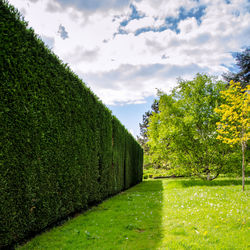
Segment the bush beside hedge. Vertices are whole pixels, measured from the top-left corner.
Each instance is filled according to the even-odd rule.
[[[47,226],[71,213],[85,208],[91,203],[100,201],[107,197],[138,183],[142,180],[142,150],[135,140],[111,113],[71,70],[54,55],[34,33],[32,29],[27,29],[27,24],[23,21],[18,12],[4,1],[0,0],[0,95],[1,99],[0,108],[0,134],[1,138],[0,159],[0,190],[1,194],[0,205],[0,247],[9,245],[27,236],[31,233],[39,231]]]

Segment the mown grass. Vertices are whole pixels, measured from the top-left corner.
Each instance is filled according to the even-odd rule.
[[[246,192],[241,192],[241,180],[223,178],[209,182],[204,182],[200,180],[176,179],[148,180],[104,202],[60,226],[38,236],[23,246],[18,246],[22,249],[250,249],[250,234],[249,211],[250,182],[246,180]]]

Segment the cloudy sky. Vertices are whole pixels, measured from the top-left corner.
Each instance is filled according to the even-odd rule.
[[[156,93],[156,88],[167,92],[177,83],[177,78],[192,79],[196,73],[207,73],[220,76],[224,71],[235,69],[233,54],[249,46],[250,36],[250,0],[244,0],[9,0],[23,15],[25,19],[46,44],[56,54],[65,62],[69,64],[71,68],[113,112],[134,135],[139,134],[139,122],[141,122],[143,113],[149,110]]]

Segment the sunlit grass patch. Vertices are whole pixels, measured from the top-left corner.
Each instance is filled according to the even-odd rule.
[[[162,212],[164,216],[162,222],[162,228],[165,232],[161,246],[163,248],[191,249],[195,248],[206,249],[246,249],[250,246],[249,243],[250,236],[249,229],[249,193],[248,189],[244,194],[241,190],[240,182],[238,180],[220,179],[210,182],[204,182],[200,180],[194,180],[183,179],[179,180],[173,180],[163,181],[164,196],[163,194],[164,203]]]
[[[26,249],[246,249],[250,247],[249,200],[249,181],[245,182],[247,189],[243,194],[239,180],[219,179],[212,182],[204,182],[199,180],[177,179],[163,179],[146,181],[108,200],[60,226],[38,236],[21,248]]]

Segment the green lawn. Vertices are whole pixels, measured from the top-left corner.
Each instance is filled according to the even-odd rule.
[[[63,225],[53,229],[36,237],[25,245],[21,249],[137,249],[250,249],[250,181],[246,180],[246,192],[241,192],[241,180],[220,179],[209,182],[204,182],[200,180],[176,179],[147,180],[138,185],[110,199],[67,222]]]

